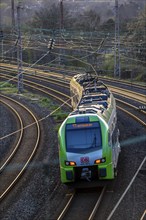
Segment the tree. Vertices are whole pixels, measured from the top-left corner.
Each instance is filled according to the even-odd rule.
[[[145,34],[146,26],[146,6],[144,9],[135,20],[127,24],[127,28],[129,32],[127,39],[127,44],[132,44],[134,49],[134,53],[136,57],[144,61],[146,60],[146,55],[145,51],[146,45],[146,38]]]
[[[86,11],[82,14],[78,15],[77,19],[76,17],[76,22],[74,24],[74,28],[79,29],[85,31],[94,31],[98,30],[100,23],[100,16],[93,10],[91,9]]]
[[[60,29],[61,23],[61,14],[60,3],[56,2],[58,3],[52,3],[46,4],[44,2],[44,6],[42,7],[37,11],[36,11],[34,16],[33,17],[31,25],[35,28],[43,29],[41,30],[44,32],[48,29],[56,30]],[[69,14],[69,12],[68,8],[64,7],[63,8],[63,12],[64,28],[71,27],[72,22],[71,17]]]
[[[102,31],[113,32],[115,28],[115,21],[111,18],[109,19],[100,26],[100,28]]]
[[[43,7],[38,11],[36,11],[32,21],[32,26],[35,28],[39,28],[45,31],[45,29],[59,29],[59,17],[55,15],[60,13],[59,8],[56,4],[52,4],[50,8],[44,7]]]

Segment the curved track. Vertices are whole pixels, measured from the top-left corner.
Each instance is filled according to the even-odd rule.
[[[24,85],[30,88],[43,93],[50,96],[54,98],[60,102],[64,102],[64,104],[71,108],[70,102],[69,89],[69,82],[68,80],[63,78],[63,77],[58,76],[58,73],[50,76],[50,73],[45,73],[40,71],[40,75],[38,71],[37,75],[33,76],[29,74],[25,75],[26,80],[24,80]],[[133,91],[121,88],[113,87],[109,87],[111,90],[115,95],[115,97],[117,96],[118,105],[117,106],[122,110],[129,114],[130,116],[135,115],[136,118],[140,117],[140,120],[143,120],[143,124],[145,125],[145,112],[139,107],[135,106],[135,103],[139,102],[139,106],[143,106],[145,107],[146,96],[144,94],[133,92]],[[0,76],[4,79],[10,79],[10,75],[3,74]],[[16,82],[18,81],[14,78],[11,80]],[[145,91],[145,87],[143,87],[143,92]],[[128,99],[126,100],[123,99]]]
[[[19,128],[16,132],[12,132],[9,136],[22,130],[23,128],[23,133],[20,134],[23,135],[19,140],[17,144],[11,154],[7,160],[7,162],[2,162],[4,163],[0,166],[3,168],[1,174],[0,178],[1,186],[0,195],[0,199],[1,201],[17,182],[28,166],[36,151],[38,147],[40,136],[40,128],[37,120],[33,113],[23,105],[16,101],[11,98],[1,95],[1,100],[6,103],[7,103],[8,108],[10,105],[17,113],[23,122],[24,126]],[[1,137],[1,140],[8,137],[8,135]]]
[[[3,104],[9,108],[9,110],[13,112],[15,115],[17,119],[17,122],[16,122],[19,128],[20,129],[16,131],[18,132],[13,132],[10,134],[6,135],[2,137],[0,137],[0,140],[2,140],[10,136],[11,135],[15,135],[16,142],[14,147],[10,153],[10,154],[6,156],[8,157],[3,160],[3,158],[0,164],[0,174],[6,166],[14,155],[17,150],[19,147],[20,143],[22,139],[23,133],[24,129],[23,131],[24,126],[21,118],[17,111],[9,104],[6,101],[2,100],[2,96],[1,99],[2,104]]]

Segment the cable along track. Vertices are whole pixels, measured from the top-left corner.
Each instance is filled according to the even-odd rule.
[[[5,169],[2,169],[3,172],[1,172],[0,179],[1,184],[0,195],[0,201],[9,193],[12,188],[17,182],[28,166],[33,157],[34,156],[39,144],[40,136],[40,127],[36,117],[35,116],[30,110],[20,103],[10,98],[3,95],[0,95],[2,101],[7,102],[8,105],[13,107],[17,113],[21,116],[19,116],[23,122],[24,126],[23,128],[21,126],[19,130],[18,130],[10,134],[0,138],[0,140],[2,140],[6,138],[8,138],[8,136],[12,135],[22,130],[23,129],[23,135],[18,145],[16,150],[9,157],[10,158],[5,165]]]

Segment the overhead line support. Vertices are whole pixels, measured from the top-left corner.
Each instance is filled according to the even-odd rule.
[[[119,26],[119,11],[118,0],[115,0],[115,41],[114,56],[114,77],[118,77],[121,78],[121,74],[120,61],[120,41]]]
[[[18,35],[17,51],[17,55],[18,69],[18,93],[22,93],[23,91],[23,80],[22,65],[22,44],[21,29],[21,21],[20,16],[21,4],[19,1],[17,8],[17,15]]]

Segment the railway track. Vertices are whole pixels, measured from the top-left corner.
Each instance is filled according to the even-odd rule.
[[[50,86],[46,86],[41,84],[42,82],[43,81],[39,80],[39,83],[34,82],[32,81],[26,80],[25,79],[23,83],[25,87],[26,85],[26,88],[30,88],[32,92],[32,90],[34,90],[34,89],[40,93],[42,93],[46,95],[50,96],[56,100],[62,103],[65,102],[65,105],[69,107],[70,109],[71,107],[70,100],[70,96],[65,94],[67,93],[64,90],[64,86],[63,88],[63,92],[60,92],[61,84],[58,84],[58,89],[55,89],[51,87]],[[9,80],[10,78],[10,77],[2,75],[1,74],[1,78],[6,79],[4,80]],[[17,83],[17,81],[14,77],[13,82]],[[55,84],[55,88],[56,88],[56,82]],[[69,94],[69,89],[68,92]]]
[[[1,184],[0,195],[0,200],[1,202],[10,191],[17,182],[29,165],[30,162],[35,154],[39,144],[40,136],[40,127],[36,117],[35,116],[30,110],[20,103],[11,98],[1,95],[0,97],[2,101],[3,104],[7,103],[7,108],[11,109],[10,110],[10,111],[15,109],[15,114],[16,112],[18,119],[19,117],[19,122],[17,121],[19,127],[17,131],[11,133],[11,134],[0,137],[1,141],[11,135],[13,135],[17,133],[21,133],[16,144],[12,147],[13,149],[10,153],[6,160],[4,160],[1,164],[1,171],[0,180]]]
[[[35,71],[43,75],[48,74],[53,77],[54,76],[56,76],[62,78],[62,76],[65,76],[69,81],[72,77],[72,76],[77,74],[81,72],[77,71],[72,71],[58,67],[50,67],[43,65],[35,65],[35,68],[31,68],[28,64],[24,63],[23,66],[24,67],[23,70],[24,73],[33,74]],[[121,88],[133,91],[137,90],[137,92],[142,93],[145,95],[146,95],[146,85],[141,83],[141,84],[136,83],[132,81],[130,82],[125,81],[111,78],[99,76],[99,79],[109,86]],[[10,70],[11,68],[11,72],[13,70],[17,75],[17,64],[14,62],[13,64],[7,63],[0,63],[2,65],[0,65],[1,70]]]
[[[133,119],[139,120],[140,123],[143,122],[143,125],[146,126],[145,121],[145,112],[137,107],[131,104],[129,104],[129,100],[127,104],[127,102],[121,101],[122,100],[118,98],[117,100],[117,104],[119,108],[123,111],[123,108],[125,112],[131,116],[135,118]],[[137,103],[137,100],[142,104],[144,105],[145,103],[142,97],[144,96],[140,94],[138,94],[138,97],[136,101],[135,98],[135,94],[131,93],[129,99],[134,99]],[[28,79],[27,84],[28,88],[30,86],[34,89],[37,90],[38,86],[38,82],[37,84],[36,81],[34,86],[32,82],[30,83]],[[42,76],[37,78],[37,80],[40,80],[42,84],[47,83],[47,76],[45,74],[45,77],[46,79],[43,79]],[[49,93],[45,92],[49,86],[47,86],[47,84],[41,88],[40,87],[40,91],[45,93],[45,94],[49,95]],[[73,197],[71,200],[73,203],[73,207],[75,205],[76,207],[76,202],[73,202],[77,199],[78,201],[78,197],[73,194],[72,197]],[[57,82],[58,83],[59,83],[58,89],[59,89],[63,86],[64,88],[65,84]],[[65,215],[63,214],[62,213],[60,217],[60,219],[63,219],[65,217],[61,217]],[[65,219],[69,219],[68,217],[66,218],[66,216]],[[73,208],[71,208],[71,210],[75,209]],[[65,213],[66,213],[66,211],[62,211]],[[88,215],[89,217],[89,214],[85,215],[87,216]],[[56,83],[54,86],[56,87]],[[125,94],[124,99],[126,95],[127,94]],[[97,197],[98,197],[97,193],[96,196]],[[63,94],[62,92],[61,97]],[[54,81],[50,82],[53,83],[53,82]],[[68,208],[69,206],[71,207],[69,204]],[[84,208],[85,210],[87,209],[85,208]],[[74,198],[75,198],[75,200],[73,199]],[[84,204],[83,201],[82,203]],[[8,77],[7,79],[9,79]],[[32,84],[30,85],[28,84]],[[68,98],[67,96],[66,98]],[[69,215],[68,213],[67,215]],[[82,219],[84,219],[83,217]],[[85,219],[87,219],[86,217]],[[51,94],[51,91],[50,92]],[[116,91],[115,92],[116,94]],[[121,93],[122,95],[122,92]],[[54,97],[55,99],[55,96]],[[63,102],[63,99],[62,100]]]
[[[112,79],[104,77],[99,77],[100,81],[101,80],[106,84],[112,86],[117,86],[119,89],[119,87],[124,89],[127,90],[136,91],[145,95],[146,95],[146,85],[142,84],[138,83],[140,84],[136,83],[132,82],[133,81],[129,82],[127,80],[127,82],[120,80],[116,79]]]
[[[72,219],[73,220],[78,219],[79,215],[80,217],[80,219],[87,220],[93,220],[94,217],[97,212],[98,209],[101,201],[103,197],[106,187],[101,187],[103,188],[91,188],[75,189],[74,193],[70,195],[70,197],[66,205],[62,210],[61,213],[57,219],[57,220],[61,220],[64,219],[68,220]]]
[[[0,164],[0,174],[6,166],[14,155],[18,148],[22,139],[24,129],[24,125],[22,120],[20,116],[16,110],[9,104],[5,101],[1,99],[2,104],[6,106],[11,110],[9,111],[12,111],[14,116],[16,119],[15,124],[17,124],[19,128],[19,131],[18,128],[16,132],[16,130],[12,132],[11,130],[11,134],[8,134],[2,137],[1,136],[1,141],[6,138],[8,138],[8,137],[13,135],[15,139],[14,147],[10,153],[7,157],[8,158],[2,158]]]
[[[146,102],[146,95],[139,93],[127,90],[120,88],[113,87],[109,86],[109,88],[114,94],[115,92],[117,96],[118,95],[122,97],[124,97],[132,99],[135,101],[141,102],[141,103],[145,104]]]
[[[58,82],[57,77],[59,80],[63,79],[62,82],[65,81],[64,83],[64,85],[66,81],[66,85],[69,85],[69,82],[72,76],[78,73],[76,72],[71,72],[63,69],[57,68],[47,67],[43,66],[37,66],[37,68],[33,68],[25,67],[24,65],[23,73],[28,76],[29,75],[33,75],[36,73],[37,73],[37,77],[48,78],[48,81],[50,76],[50,81],[53,77],[53,81],[57,80]],[[121,96],[124,91],[124,96],[126,92],[133,94],[134,96],[136,91],[136,94],[143,94],[143,98],[144,97],[146,96],[146,85],[139,85],[136,83],[125,82],[121,80],[105,78],[106,77],[99,77],[99,79],[106,83],[112,90],[116,90],[117,93],[119,88]],[[13,73],[16,78],[17,74],[17,67],[16,65],[6,64],[2,64],[1,66],[1,70],[4,72],[12,74]],[[10,70],[11,68],[11,72]],[[65,76],[65,80],[64,79]],[[117,86],[118,84],[118,88]],[[40,68],[42,69],[39,69]]]
[[[141,124],[146,127],[146,111],[144,111],[140,109],[135,106],[125,102],[119,99],[116,99],[117,103],[118,110],[119,109],[123,111],[127,114],[132,117]]]
[[[47,95],[51,96],[57,100],[61,102],[65,102],[65,106],[66,104],[70,109],[71,107],[70,103],[69,88],[69,82],[59,77],[50,77],[50,75],[49,74],[45,74],[45,76],[40,75],[42,76],[36,75],[38,76],[33,76],[26,74],[24,82],[24,85],[31,88],[39,91]],[[145,125],[145,111],[144,110],[139,108],[139,107],[140,106],[144,106],[145,109],[146,105],[145,107],[146,100],[146,96],[142,94],[127,90],[115,88],[112,87],[111,90],[115,95],[115,97],[118,96],[117,101],[117,105],[120,109],[124,111],[138,121],[139,120],[143,121],[143,125]],[[10,80],[10,76],[3,74],[2,73],[1,77],[6,80]],[[17,81],[14,77],[13,80],[14,82],[18,82]],[[133,102],[138,104],[139,102],[139,106],[136,106]],[[128,99],[128,101],[124,100],[121,99],[126,98]],[[59,91],[62,90],[61,92]]]

